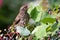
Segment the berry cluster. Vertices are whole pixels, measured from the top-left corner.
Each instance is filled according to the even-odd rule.
[[[60,26],[57,31],[56,31],[54,35],[49,34],[49,36],[44,39],[49,40],[60,40]]]
[[[48,13],[51,14],[56,11],[57,11],[57,14],[60,13],[60,6],[57,10],[55,7],[52,11],[52,9],[48,9]]]

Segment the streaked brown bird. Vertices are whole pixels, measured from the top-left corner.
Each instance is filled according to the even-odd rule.
[[[30,20],[31,19],[29,14],[27,12],[28,8],[29,8],[27,4],[25,5],[24,5],[21,7],[17,16],[15,19],[15,21],[13,23],[14,26],[12,26],[16,28],[16,32],[20,33],[20,35],[21,35],[20,31],[21,32],[21,30],[25,29],[24,32],[26,31],[28,35],[30,34],[30,31],[29,30],[24,28],[25,27],[26,27]],[[31,37],[31,40],[32,40],[32,36],[29,36],[29,37],[28,40],[30,40]],[[22,26],[23,29],[21,29]],[[20,30],[19,29],[20,27]],[[23,32],[22,31],[22,33],[23,33]],[[25,32],[25,34],[26,34],[26,33]]]
[[[18,24],[19,26],[23,26],[27,25],[27,24],[29,21],[30,17],[28,13],[27,14],[28,7],[27,3],[26,5],[24,5],[21,7],[17,16],[15,19],[14,24],[13,22],[14,25]]]

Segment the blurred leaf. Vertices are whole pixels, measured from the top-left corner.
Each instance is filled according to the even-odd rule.
[[[57,25],[59,24],[55,23],[54,23],[51,28],[52,28],[52,32],[56,30],[57,29]]]
[[[46,29],[47,32],[51,31],[49,32],[54,32],[57,28],[58,23],[57,25],[57,23],[54,23],[52,24],[48,27]]]
[[[51,26],[49,26],[46,28],[46,32],[48,32],[52,30]]]
[[[39,12],[37,11],[36,6],[31,12],[30,14],[32,19],[33,18],[35,21],[37,17]]]
[[[55,21],[55,19],[53,18],[43,18],[45,19],[41,20],[41,22],[46,23],[54,23]]]
[[[43,24],[40,26],[38,26],[34,29],[38,31],[35,32],[35,34],[37,38],[41,38],[45,36],[47,36],[46,29],[49,25]]]

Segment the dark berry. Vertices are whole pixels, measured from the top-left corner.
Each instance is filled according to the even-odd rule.
[[[36,27],[36,25],[33,26]]]
[[[40,38],[37,39],[40,40]]]
[[[60,8],[59,6],[57,14],[58,13],[60,12]]]
[[[45,24],[48,25],[48,23]]]
[[[56,31],[55,34],[56,35],[59,33]]]
[[[60,31],[59,30],[58,35],[60,35]]]
[[[59,29],[60,31],[60,26]]]
[[[56,22],[58,25],[58,20],[56,18]]]
[[[52,11],[50,8],[48,11]]]
[[[60,6],[58,9],[60,10]]]
[[[55,39],[58,40],[58,38]]]
[[[49,8],[48,13],[51,15],[52,14],[52,10],[50,9]]]
[[[57,11],[57,15],[58,14],[60,11]]]

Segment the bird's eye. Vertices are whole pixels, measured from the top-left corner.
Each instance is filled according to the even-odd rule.
[[[24,8],[27,8],[29,6],[25,5],[24,4]]]

